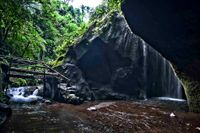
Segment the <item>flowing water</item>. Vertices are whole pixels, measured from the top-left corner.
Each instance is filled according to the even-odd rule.
[[[143,86],[147,93],[147,97],[168,97],[180,99],[184,98],[184,94],[183,87],[181,82],[177,76],[175,71],[171,63],[165,59],[162,55],[153,49],[142,40],[141,39],[143,58],[142,56],[143,64],[143,74],[144,80],[143,82],[144,86]]]

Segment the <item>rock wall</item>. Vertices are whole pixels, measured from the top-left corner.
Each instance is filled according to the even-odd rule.
[[[200,0],[152,0],[151,2],[146,0],[125,0],[122,9],[125,17],[129,25],[133,31],[144,39],[154,48],[158,51],[175,65],[184,83],[186,89],[187,97],[190,107],[192,111],[200,112],[200,97],[199,99],[200,91],[200,44],[200,7]]]
[[[114,13],[111,15],[106,16],[100,25],[96,23],[90,27],[88,31],[75,47],[70,49],[67,55],[68,58],[66,59],[65,64],[69,63],[73,63],[82,71],[82,75],[89,85],[91,91],[94,92],[96,99],[122,99],[139,98],[167,96],[177,98],[183,98],[182,87],[181,83],[177,77],[172,67],[172,65],[155,50],[141,38],[133,33],[129,27],[124,17],[119,13]]]
[[[198,0],[153,0],[150,2],[146,0],[125,0],[122,9],[125,17],[127,21],[133,32],[140,36],[146,41],[155,49],[158,51],[165,57],[175,64],[179,70],[189,75],[196,80],[200,80],[200,68],[198,67],[200,64],[200,30],[200,1]]]
[[[6,78],[6,74],[8,70],[8,66],[7,62],[3,59],[0,58],[0,92],[4,90],[7,85],[8,81],[7,76]]]

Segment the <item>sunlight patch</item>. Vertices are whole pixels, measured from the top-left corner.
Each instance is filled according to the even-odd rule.
[[[82,5],[87,6],[93,8],[94,8],[101,4],[103,0],[72,0],[68,3],[71,5],[76,8],[80,8]]]

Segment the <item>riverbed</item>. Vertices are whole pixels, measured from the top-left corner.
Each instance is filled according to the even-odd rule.
[[[134,133],[132,132],[144,133],[148,132],[153,133],[164,133],[162,132],[171,133],[192,133],[199,132],[200,122],[200,115],[194,113],[188,112],[187,104],[184,102],[167,101],[157,100],[147,100],[143,101],[106,101],[86,102],[81,105],[75,105],[60,103],[44,104],[46,103],[28,104],[15,104],[11,105],[13,112],[12,116],[3,126],[0,131],[3,133],[19,133],[23,132],[30,133],[94,133]],[[92,110],[88,109],[93,106]]]

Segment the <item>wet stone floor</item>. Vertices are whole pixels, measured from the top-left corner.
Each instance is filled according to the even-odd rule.
[[[12,105],[13,113],[7,122],[1,127],[0,132],[5,133],[136,133],[196,133],[200,132],[199,128],[200,126],[200,114],[191,113],[187,111],[186,103],[166,102],[155,100],[148,100],[146,101],[115,101],[107,102],[103,101],[93,102],[88,102],[81,105],[74,105],[59,103],[54,103],[50,105],[44,104],[39,103],[34,105]],[[92,110],[88,110],[89,107],[93,107]]]

